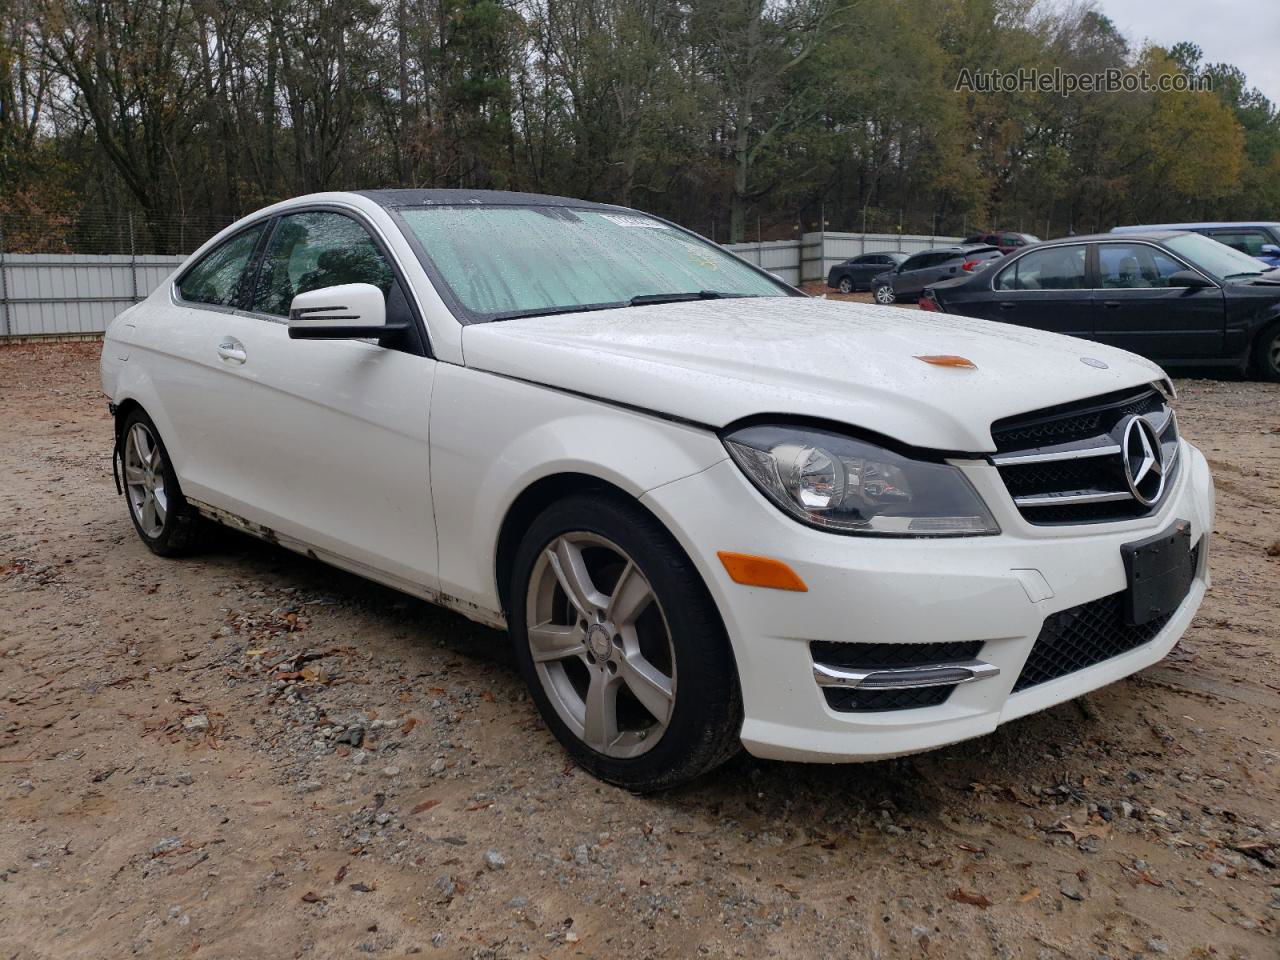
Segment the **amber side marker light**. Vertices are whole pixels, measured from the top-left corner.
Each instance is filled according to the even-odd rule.
[[[807,592],[807,585],[787,564],[772,558],[720,551],[717,555],[732,579],[739,584],[799,592]]]
[[[968,359],[963,357],[951,355],[919,355],[914,358],[931,365],[967,369],[977,369],[977,365]]]

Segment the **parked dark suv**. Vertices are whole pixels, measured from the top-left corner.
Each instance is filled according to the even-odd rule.
[[[1280,272],[1237,250],[1196,233],[1155,231],[1065,238],[1041,243],[1007,259],[976,277],[941,282],[924,291],[920,307],[1082,337],[1135,352],[1166,365],[1223,366],[1252,370],[1265,380],[1280,381]]]
[[[827,280],[827,286],[842,293],[848,293],[861,289],[870,289],[873,281],[878,275],[896,267],[908,259],[909,255],[901,252],[890,251],[888,252],[866,253],[849,259],[837,265],[830,270]]]
[[[872,281],[872,292],[877,303],[888,305],[900,300],[915,300],[927,285],[980,270],[993,260],[999,259],[1002,255],[996,247],[988,245],[959,245],[932,249],[911,256],[892,270],[879,275]]]

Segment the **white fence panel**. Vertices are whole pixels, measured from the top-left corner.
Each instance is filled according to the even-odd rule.
[[[802,242],[794,240],[726,245],[727,249],[770,272],[787,282],[797,286],[800,282],[800,261]]]
[[[726,248],[795,285],[803,282],[824,280],[832,267],[852,257],[867,253],[900,251],[909,254],[961,242],[961,238],[949,236],[843,233],[806,233],[801,239],[758,243],[728,244]]]
[[[42,254],[5,254],[0,265],[3,274],[2,297],[0,301],[0,337],[48,336],[101,333],[116,314],[150,294],[186,259],[182,256],[157,256]]]

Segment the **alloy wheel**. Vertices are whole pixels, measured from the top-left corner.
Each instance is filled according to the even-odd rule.
[[[667,730],[676,700],[675,654],[669,627],[660,603],[644,573],[619,545],[590,532],[569,532],[557,537],[542,550],[533,568],[526,597],[527,640],[536,673],[546,695],[562,721],[586,746],[607,757],[624,758],[639,756],[655,746]]]
[[[853,291],[853,284],[850,278],[844,277],[839,281],[838,288],[841,293],[847,294]]]
[[[134,423],[127,433],[124,449],[124,477],[129,505],[139,527],[146,536],[155,539],[163,532],[169,506],[165,486],[166,464],[158,442],[144,423]]]
[[[886,285],[882,285],[876,288],[875,295],[875,300],[882,305],[892,305],[895,301],[896,297],[892,287]]]

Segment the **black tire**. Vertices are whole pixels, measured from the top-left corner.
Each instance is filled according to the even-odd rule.
[[[639,793],[660,790],[683,784],[719,766],[739,752],[742,710],[735,664],[722,620],[697,570],[673,538],[652,515],[624,496],[602,492],[575,494],[551,505],[533,521],[516,552],[510,586],[509,625],[517,660],[532,697],[549,728],[577,763],[597,778]],[[594,749],[557,713],[535,663],[527,626],[533,577],[547,577],[546,551],[565,537],[597,537],[622,550],[647,582],[653,599],[645,609],[656,607],[667,632],[673,696],[664,730],[639,756],[613,757]],[[587,659],[601,667],[608,665],[593,658],[587,642],[580,654],[553,661],[586,675],[591,671]],[[540,588],[533,582],[534,597]]]
[[[140,408],[135,408],[121,421],[118,442],[121,460],[121,482],[129,516],[140,538],[153,553],[163,557],[175,557],[190,553],[198,543],[202,521],[198,514],[185,500],[166,448],[151,418]],[[130,452],[131,437],[136,430],[141,430],[154,441],[154,449],[160,458],[153,472],[164,494],[163,518],[156,529],[157,515],[148,516],[145,510],[137,505],[138,487],[130,483],[131,474],[135,475]]]
[[[897,296],[891,284],[880,284],[875,287],[873,292],[876,303],[883,305],[891,305],[897,302]]]
[[[849,294],[855,290],[855,286],[851,277],[846,275],[841,277],[837,285],[840,293],[845,294]]]
[[[1271,382],[1280,382],[1280,321],[1276,321],[1264,328],[1255,341],[1253,351],[1253,369],[1256,376],[1263,380]]]

